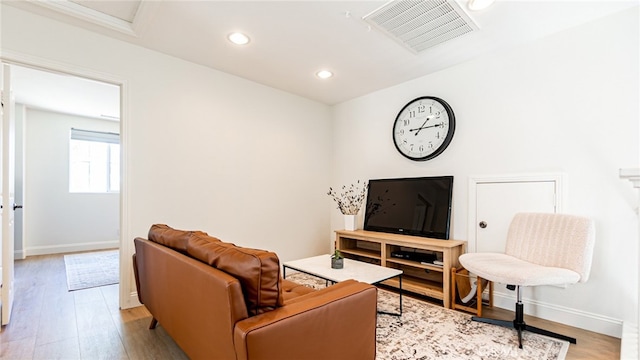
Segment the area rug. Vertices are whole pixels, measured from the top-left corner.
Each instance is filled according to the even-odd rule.
[[[506,360],[510,359],[527,360],[561,360],[565,359],[569,346],[567,342],[527,332],[523,333],[523,349],[518,348],[517,333],[513,330],[497,326],[471,321],[471,315],[438,306],[403,295],[403,313],[401,317],[379,314],[377,320],[377,360],[415,360],[443,359]],[[379,288],[378,295],[378,310],[398,312],[399,300],[397,294]],[[287,275],[287,279],[316,289],[324,288],[326,281],[299,273]]]
[[[67,280],[68,290],[71,291],[114,284],[119,282],[119,250],[110,250],[106,251],[93,252],[65,255],[64,258]]]

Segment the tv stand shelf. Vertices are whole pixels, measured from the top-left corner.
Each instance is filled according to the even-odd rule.
[[[451,274],[451,267],[460,267],[458,257],[466,251],[466,241],[436,239],[414,236],[359,230],[351,231],[339,229],[336,233],[336,247],[348,258],[367,262],[379,265],[403,270],[402,283],[403,291],[408,291],[440,300],[445,308],[450,308],[451,304],[450,294]],[[410,259],[392,257],[392,253],[398,251],[435,254],[438,260],[442,261],[442,266]],[[387,286],[398,287],[398,280],[393,279],[383,282]]]

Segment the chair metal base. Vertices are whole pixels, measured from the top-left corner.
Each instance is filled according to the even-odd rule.
[[[521,298],[520,288],[518,285],[517,290],[517,300],[515,312],[515,318],[513,321],[476,317],[472,317],[473,322],[474,321],[496,325],[517,330],[518,335],[519,347],[521,349],[523,348],[522,343],[522,332],[526,331],[567,341],[573,344],[577,343],[575,338],[570,337],[549,331],[528,325],[524,321],[524,316],[523,305]]]

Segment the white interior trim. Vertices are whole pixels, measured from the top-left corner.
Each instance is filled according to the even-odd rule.
[[[621,343],[620,360],[629,359],[638,359],[640,354],[639,351],[639,338],[638,325],[627,322],[623,324]]]
[[[52,1],[44,0],[44,1],[33,2],[40,6],[68,15],[101,26],[132,36],[136,36],[132,23],[92,9],[70,1]]]
[[[87,251],[111,249],[119,248],[120,240],[114,240],[112,241],[107,241],[84,243],[64,244],[60,244],[45,246],[38,246],[28,247],[23,250],[24,256],[29,256],[53,254]]]
[[[41,70],[67,74],[112,84],[120,87],[121,102],[120,107],[121,167],[120,212],[120,239],[115,243],[119,242],[120,254],[120,290],[119,303],[121,310],[141,305],[136,298],[131,296],[132,281],[133,273],[129,254],[133,254],[130,241],[123,240],[130,238],[128,217],[129,211],[128,182],[129,164],[127,152],[129,148],[128,126],[129,116],[129,101],[128,82],[124,79],[112,74],[105,73],[71,64],[51,60],[6,50],[0,54],[0,61],[16,65],[30,67]],[[25,255],[30,255],[28,250]],[[31,249],[37,252],[39,249]]]
[[[624,168],[619,170],[619,175],[621,179],[627,179],[632,182],[634,188],[640,188],[640,168]]]
[[[640,358],[640,349],[639,345],[640,341],[640,333],[637,325],[640,324],[640,308],[637,313],[639,317],[636,323],[626,322],[624,323],[622,332],[621,351],[621,355],[620,359]],[[629,180],[635,188],[640,188],[640,168],[624,168],[619,170],[619,174],[620,178]],[[640,205],[635,208],[636,215],[639,213]],[[640,282],[638,288],[640,292]]]

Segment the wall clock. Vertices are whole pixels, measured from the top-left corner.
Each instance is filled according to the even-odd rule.
[[[455,129],[455,117],[452,109],[447,102],[437,97],[425,96],[411,101],[402,108],[396,118],[393,127],[393,139],[396,149],[407,158],[416,161],[425,161],[434,158],[442,153],[451,142]]]

